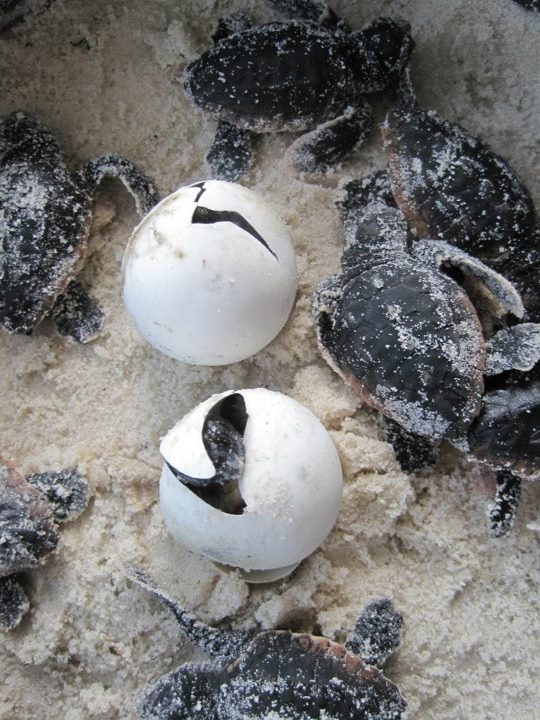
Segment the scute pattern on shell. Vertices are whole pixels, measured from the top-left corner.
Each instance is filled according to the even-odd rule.
[[[382,127],[385,152],[387,156],[393,193],[398,205],[418,237],[444,239],[462,248],[505,275],[516,284],[531,315],[534,320],[540,311],[538,288],[540,284],[540,250],[537,240],[538,235],[536,212],[528,190],[505,160],[479,139],[468,133],[460,126],[443,118],[434,112],[424,112],[413,103],[398,104],[389,112]]]
[[[0,256],[0,322],[9,332],[28,333],[48,311],[82,264],[87,240],[86,226],[90,210],[90,195],[73,180],[63,160],[57,143],[49,131],[33,118],[19,111],[5,117],[0,124],[0,234],[2,241]]]
[[[353,76],[344,59],[343,48],[338,38],[316,26],[297,21],[285,23],[271,23],[251,28],[223,39],[186,68],[184,87],[190,100],[207,112],[221,117],[240,127],[260,132],[272,132],[284,130],[304,130],[334,117],[347,105],[347,97],[352,98]]]
[[[363,399],[411,432],[433,438],[460,438],[478,412],[483,391],[484,343],[481,327],[473,306],[456,282],[434,268],[426,267],[406,254],[404,230],[399,222],[399,211],[375,204],[364,217],[357,215],[349,217],[351,223],[342,260],[343,273],[332,280],[334,297],[330,308],[320,304],[320,292],[315,304],[320,345],[328,361],[353,387]]]
[[[346,651],[344,647],[323,638],[283,631],[269,632],[258,634],[242,651],[235,661],[222,668],[207,664],[186,665],[160,679],[148,692],[140,707],[142,720],[242,720],[264,719],[273,720],[296,718],[294,720],[400,720],[405,708],[405,703],[398,689],[377,669],[364,663],[361,658]]]

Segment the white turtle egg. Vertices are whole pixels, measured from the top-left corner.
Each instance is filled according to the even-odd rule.
[[[322,543],[334,525],[341,503],[343,483],[340,462],[334,445],[328,433],[312,412],[286,395],[261,388],[227,392],[212,396],[189,413],[171,429],[161,442],[160,450],[165,462],[160,481],[160,506],[167,529],[178,542],[195,553],[204,555],[219,563],[241,569],[246,580],[253,582],[267,582],[287,575]],[[193,485],[195,479],[205,478],[214,480],[203,488]],[[216,476],[233,479],[220,486],[215,482]]]
[[[287,320],[293,305],[296,291],[296,269],[294,252],[286,227],[274,209],[250,190],[233,183],[209,180],[181,188],[160,202],[135,229],[125,252],[123,264],[123,301],[138,330],[148,342],[163,352],[183,362],[204,365],[223,365],[244,359],[259,351],[277,335]]]

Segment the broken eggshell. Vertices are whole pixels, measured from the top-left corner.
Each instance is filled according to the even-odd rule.
[[[237,184],[211,180],[181,188],[158,204],[135,229],[125,253],[123,265],[123,297],[125,305],[138,330],[148,342],[164,353],[183,362],[204,365],[224,365],[244,359],[264,348],[279,332],[287,320],[293,305],[296,291],[296,269],[294,252],[286,227],[275,211],[253,192]]]
[[[220,563],[241,569],[248,582],[268,582],[287,575],[322,543],[334,525],[341,504],[343,480],[337,451],[327,431],[310,411],[291,398],[280,393],[260,388],[214,395],[199,405],[172,428],[162,441],[160,451],[165,461],[160,482],[160,505],[166,526],[171,535],[186,548]]]

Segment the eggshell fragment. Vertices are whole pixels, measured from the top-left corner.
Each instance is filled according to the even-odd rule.
[[[123,298],[126,307],[140,333],[157,349],[183,362],[205,365],[222,365],[242,360],[259,351],[273,339],[285,324],[293,305],[296,291],[296,269],[294,251],[286,228],[276,211],[253,192],[237,184],[211,180],[181,188],[158,204],[135,229],[125,253],[123,265]]]
[[[261,388],[236,391],[243,396],[248,416],[243,438],[245,450],[245,468],[237,486],[245,505],[240,514],[231,514],[212,506],[179,479],[169,467],[193,477],[212,477],[214,469],[202,441],[203,423],[210,409],[231,392],[214,395],[198,406],[175,425],[162,441],[160,449],[165,461],[160,482],[160,504],[167,529],[183,546],[196,553],[205,555],[218,562],[243,569],[252,581],[267,581],[286,574],[320,545],[333,527],[340,507],[343,483],[340,462],[334,445],[329,435],[317,418],[306,408],[288,396]]]

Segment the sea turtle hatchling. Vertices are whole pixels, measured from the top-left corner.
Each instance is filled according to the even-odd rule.
[[[29,608],[29,603],[24,587],[24,572],[40,565],[45,557],[55,549],[59,539],[58,524],[75,519],[86,508],[88,501],[88,489],[86,480],[77,470],[51,471],[23,476],[8,462],[0,456],[0,627],[7,631],[17,626]]]
[[[207,157],[215,178],[236,181],[250,168],[252,154],[252,133],[291,131],[297,132],[312,131],[297,140],[288,151],[297,171],[322,171],[342,160],[369,135],[373,124],[371,110],[364,95],[381,91],[397,80],[414,47],[409,24],[401,19],[380,17],[359,31],[351,32],[323,0],[272,0],[273,5],[296,19],[251,27],[243,13],[221,20],[214,38],[215,45],[187,67],[184,74],[184,88],[189,99],[201,109],[219,120],[216,137]]]
[[[530,320],[540,321],[540,225],[530,193],[506,160],[492,150],[488,145],[453,122],[432,111],[427,112],[419,108],[406,69],[399,84],[399,99],[389,111],[381,127],[384,149],[388,163],[388,195],[399,207],[417,238],[441,239],[459,247],[478,258],[513,282],[520,292]],[[384,178],[379,176],[379,185]]]
[[[146,213],[157,201],[154,185],[131,162],[118,155],[109,155],[86,162],[73,176],[67,169],[57,142],[49,131],[31,115],[23,112],[15,112],[0,119],[0,323],[11,333],[30,333],[49,312],[61,333],[79,342],[87,342],[99,334],[104,316],[96,302],[86,294],[79,282],[73,279],[82,267],[86,254],[94,191],[104,177],[113,176],[121,179],[134,198],[139,212]]]
[[[141,720],[277,720],[396,720],[404,717],[406,703],[395,684],[388,680],[378,668],[398,647],[403,619],[388,599],[375,600],[365,608],[344,645],[314,635],[284,631],[266,631],[255,633],[236,631],[223,631],[208,626],[165,594],[151,579],[139,570],[131,567],[127,569],[131,578],[155,595],[161,602],[172,610],[187,637],[213,658],[214,662],[188,663],[163,676],[144,693],[138,708]]]
[[[398,458],[409,471],[433,460],[432,447],[444,439],[497,470],[498,491],[490,513],[492,533],[499,536],[509,530],[519,495],[520,477],[535,478],[540,474],[540,383],[534,374],[540,358],[540,324],[519,323],[525,312],[519,295],[511,283],[478,260],[442,241],[417,241],[408,252],[406,223],[399,210],[375,198],[372,186],[363,195],[361,187],[352,188],[341,207],[346,231],[341,272],[321,282],[314,295],[314,309],[319,347],[325,360],[364,400],[390,420]]]

